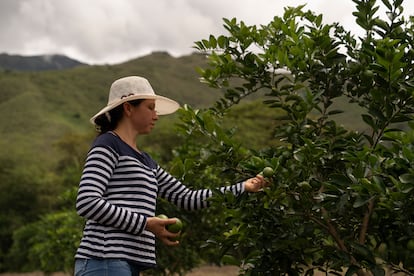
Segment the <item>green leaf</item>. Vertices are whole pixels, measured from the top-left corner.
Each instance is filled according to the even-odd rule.
[[[414,186],[414,175],[410,173],[405,173],[407,174],[403,174],[399,176],[399,179],[402,183],[407,184],[413,184]]]
[[[204,48],[211,48],[208,40],[204,39],[202,39],[201,42]]]
[[[217,40],[217,43],[220,48],[224,48],[228,46],[228,41],[227,37],[226,37],[222,35],[220,35]]]
[[[368,261],[372,266],[372,264],[375,265],[376,264],[375,259],[370,249],[363,245],[357,243],[353,243],[352,247],[353,249],[353,255],[358,257],[358,259],[362,259]]]
[[[374,129],[377,129],[377,127],[372,117],[373,116],[371,116],[367,114],[363,114],[361,115],[364,122],[368,124],[368,125]]]
[[[381,0],[384,5],[389,9],[387,10],[392,10],[392,6],[388,0]]]
[[[231,265],[238,266],[240,265],[240,261],[233,256],[231,255],[225,254],[227,255],[223,255],[223,258],[222,256],[221,260],[224,265]]]
[[[370,199],[368,198],[366,198],[359,196],[358,195],[353,205],[354,208],[359,208],[365,205],[369,202]]]
[[[381,177],[377,176],[373,176],[372,181],[372,183],[374,183],[376,187],[378,192],[384,194],[386,191],[386,187],[384,183],[384,182]]]
[[[209,40],[209,42],[210,48],[214,48],[213,49],[217,47],[217,42],[216,38],[212,35],[210,35]]]
[[[297,161],[302,163],[305,159],[305,155],[301,152],[299,151],[295,151],[293,155],[295,160],[297,160]]]
[[[345,112],[342,110],[332,110],[328,112],[327,115],[330,115],[341,114]]]
[[[350,179],[344,175],[340,174],[334,174],[332,175],[331,176],[331,182],[336,183],[334,184],[339,184],[339,185],[344,187],[348,186],[352,183]]]
[[[315,22],[316,26],[319,26],[317,27],[321,26],[322,21],[323,17],[321,13],[320,15],[317,16]]]

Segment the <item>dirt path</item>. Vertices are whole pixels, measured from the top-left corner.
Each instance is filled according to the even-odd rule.
[[[238,267],[232,266],[225,266],[221,267],[211,266],[202,266],[195,269],[186,274],[186,276],[238,276],[238,271],[239,271]],[[0,273],[0,276],[47,276],[41,272],[33,272],[31,273]],[[53,273],[48,276],[71,276],[71,275],[63,273]],[[325,273],[321,273],[316,272],[314,276],[325,276]],[[403,276],[403,274],[391,274],[397,276]],[[389,272],[385,275],[391,275]]]
[[[237,276],[238,274],[238,269],[237,267],[229,266],[218,267],[212,266],[202,266],[202,267],[195,269],[192,271],[186,274],[186,276]],[[0,273],[0,276],[45,276],[45,274],[41,272],[34,272],[30,273]],[[50,276],[70,276],[69,274],[61,273],[52,273],[54,274],[50,274]]]
[[[238,267],[230,266],[217,267],[213,266],[205,266],[195,269],[185,275],[187,276],[237,276],[238,274],[239,269]]]

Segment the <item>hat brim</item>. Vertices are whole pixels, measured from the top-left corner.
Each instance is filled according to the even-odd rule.
[[[95,125],[95,119],[99,116],[106,113],[120,105],[126,102],[135,100],[140,99],[155,99],[155,109],[158,115],[166,115],[171,114],[178,110],[180,106],[177,102],[169,98],[157,95],[131,95],[133,96],[126,97],[119,101],[113,104],[109,104],[98,112],[94,116],[90,118],[90,122]]]

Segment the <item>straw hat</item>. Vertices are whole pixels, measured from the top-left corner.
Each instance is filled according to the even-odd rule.
[[[140,99],[155,99],[155,108],[158,115],[164,115],[173,113],[179,108],[179,104],[175,101],[171,99],[162,96],[156,95],[147,79],[137,76],[130,76],[121,78],[113,82],[109,91],[108,104],[90,119],[91,123],[95,124],[95,119],[99,116],[111,110],[125,102]]]

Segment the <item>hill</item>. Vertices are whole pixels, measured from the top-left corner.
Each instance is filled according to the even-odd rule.
[[[36,168],[40,166],[47,170],[51,166],[55,166],[59,159],[59,150],[55,148],[70,138],[84,139],[84,144],[90,141],[95,134],[92,126],[88,119],[107,103],[107,96],[111,82],[118,78],[129,75],[140,75],[148,78],[156,93],[175,99],[181,104],[188,104],[197,108],[211,106],[221,95],[219,90],[210,88],[204,84],[200,83],[195,68],[206,66],[206,60],[204,55],[196,54],[175,58],[164,52],[157,52],[149,55],[120,64],[99,66],[80,66],[69,69],[30,72],[7,70],[0,73],[0,131],[5,134],[0,137],[1,155],[0,162],[9,164],[11,158],[14,163]],[[150,138],[143,138],[142,143],[153,148],[158,152],[160,144],[168,142],[172,146],[180,142],[173,129],[175,116],[166,116],[161,118]],[[260,101],[242,108],[249,117],[245,125],[246,139],[254,140],[255,127],[266,125],[268,110],[261,108]],[[353,118],[360,116],[351,109],[351,117],[347,113],[343,118],[355,126]],[[256,115],[248,110],[254,109],[266,111]],[[239,123],[244,119],[237,115],[235,122]],[[346,106],[343,102],[340,106]]]
[[[10,55],[3,52],[0,56],[0,68],[5,70],[28,71],[35,71],[54,70],[67,69],[76,67],[86,65],[86,64],[62,55],[46,55],[30,56]]]
[[[175,99],[181,104],[188,104],[198,107],[207,106],[218,98],[219,92],[200,83],[195,68],[205,63],[205,57],[197,54],[175,58],[166,53],[159,52],[121,64],[110,66],[81,66],[70,69],[30,72],[26,72],[7,70],[0,73],[0,131],[5,134],[0,139],[0,144],[2,151],[2,158],[19,160],[19,164],[23,163],[29,166],[43,164],[47,167],[52,161],[57,152],[53,146],[66,136],[73,135],[94,135],[93,128],[88,119],[107,103],[107,98],[109,87],[113,80],[128,75],[140,75],[149,79],[156,93]],[[175,117],[166,117],[159,120],[161,126],[167,120],[171,120]]]

